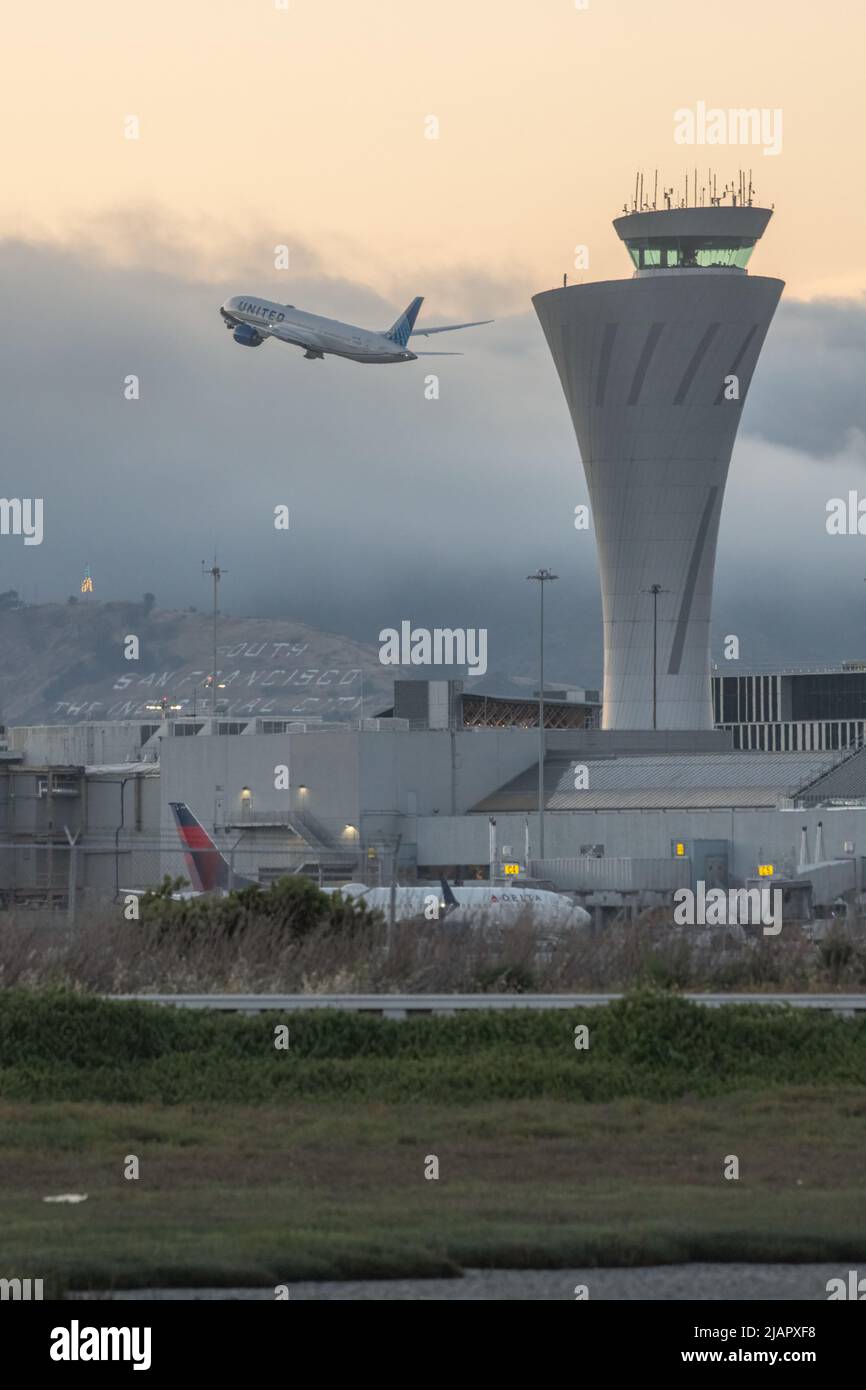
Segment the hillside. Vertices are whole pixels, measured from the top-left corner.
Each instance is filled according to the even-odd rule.
[[[0,610],[0,641],[3,657],[0,673],[0,714],[5,725],[148,717],[148,705],[164,699],[182,705],[182,713],[208,712],[211,693],[204,683],[212,668],[212,617],[209,612],[161,610],[146,602],[79,602],[14,606],[6,594]],[[313,630],[297,620],[224,616],[219,617],[218,668],[226,688],[219,690],[220,712],[239,717],[255,714],[334,719],[360,716],[362,702],[368,716],[391,703],[393,678],[401,672],[380,666],[377,649],[338,635]],[[125,639],[131,634],[139,639],[139,659],[131,661],[124,656]]]

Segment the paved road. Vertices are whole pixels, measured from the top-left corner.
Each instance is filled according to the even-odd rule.
[[[362,995],[340,994],[165,994],[111,995],[112,1000],[149,1002],[187,1008],[254,1014],[265,1011],[290,1012],[315,1009],[336,1009],[377,1014],[401,1019],[412,1013],[448,1015],[464,1010],[545,1009],[569,1009],[605,1005],[622,997],[615,993],[569,994],[378,994]],[[706,1007],[718,1007],[731,1004],[770,1004],[822,1010],[851,1015],[866,1008],[866,992],[858,994],[688,994],[681,996]]]
[[[866,1248],[863,1259],[848,1264],[772,1265],[750,1264],[693,1264],[625,1269],[583,1269],[527,1271],[468,1270],[463,1279],[389,1280],[345,1282],[289,1282],[290,1301],[574,1301],[576,1285],[587,1285],[589,1300],[737,1301],[827,1300],[827,1280],[840,1277],[847,1281],[849,1268],[859,1269],[861,1276],[866,1276]],[[223,1300],[270,1301],[274,1298],[273,1288],[261,1289],[132,1290],[111,1295],[87,1294],[71,1295],[76,1299],[159,1300]]]

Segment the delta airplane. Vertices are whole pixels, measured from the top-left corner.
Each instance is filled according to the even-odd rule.
[[[193,891],[183,891],[179,897],[191,897],[207,894],[222,896],[242,888],[259,886],[257,881],[235,873],[226,858],[219,850],[205,829],[183,802],[169,803],[184,850],[184,857]]]
[[[306,359],[323,359],[326,354],[368,364],[382,364],[404,362],[430,355],[463,355],[451,352],[411,352],[407,346],[410,337],[425,336],[494,322],[489,320],[415,329],[415,322],[424,297],[416,297],[389,329],[373,331],[299,310],[294,306],[248,296],[234,296],[220,307],[220,313],[235,342],[243,346],[258,347],[269,337],[302,348]]]
[[[396,922],[424,917],[432,893],[438,898],[438,921],[450,919],[459,925],[512,924],[528,913],[538,925],[550,927],[578,927],[590,924],[590,914],[564,895],[552,891],[519,886],[475,885],[458,887],[456,894],[443,877],[438,893],[430,885],[396,886],[394,890]],[[224,897],[231,891],[260,886],[256,880],[237,874],[211,837],[184,802],[170,802],[170,807],[184,852],[191,888],[176,891],[170,896],[175,900],[187,900],[203,895]],[[391,887],[369,887],[357,881],[323,891],[338,892],[348,899],[362,901],[367,908],[390,915]],[[120,893],[142,896],[152,889],[121,889]]]
[[[456,893],[443,877],[438,895],[429,885],[395,887],[395,920],[399,922],[424,917],[431,896],[438,897],[438,921],[449,919],[459,925],[512,925],[526,915],[531,916],[536,925],[551,927],[581,927],[591,923],[590,914],[564,895],[552,891],[519,886],[475,885],[458,887]],[[389,916],[391,887],[368,887],[359,883],[349,883],[337,891]]]
[[[183,850],[191,888],[176,890],[171,895],[172,900],[183,901],[205,895],[225,897],[231,891],[260,886],[257,881],[234,872],[229,862],[184,802],[170,802],[170,806]],[[143,897],[154,889],[119,889],[119,894]]]

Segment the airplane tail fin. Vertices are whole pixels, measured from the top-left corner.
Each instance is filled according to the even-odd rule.
[[[202,825],[183,802],[172,802],[170,805],[181,842],[184,847],[184,857],[193,889],[204,893],[228,889],[231,875],[230,866]]]
[[[424,297],[415,297],[387,332],[384,336],[405,348],[412,331]]]
[[[452,911],[460,905],[444,875],[440,877],[440,884],[442,899],[444,906],[444,916],[446,916]]]

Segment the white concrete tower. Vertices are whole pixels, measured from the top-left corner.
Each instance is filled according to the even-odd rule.
[[[724,487],[742,408],[764,339],[783,288],[782,280],[749,276],[744,268],[772,213],[750,205],[715,205],[634,211],[613,221],[636,266],[632,279],[591,283],[543,292],[532,298],[559,374],[576,433],[587,480],[599,553],[604,629],[604,729],[649,729],[666,729],[712,729],[709,640],[714,559]]]

